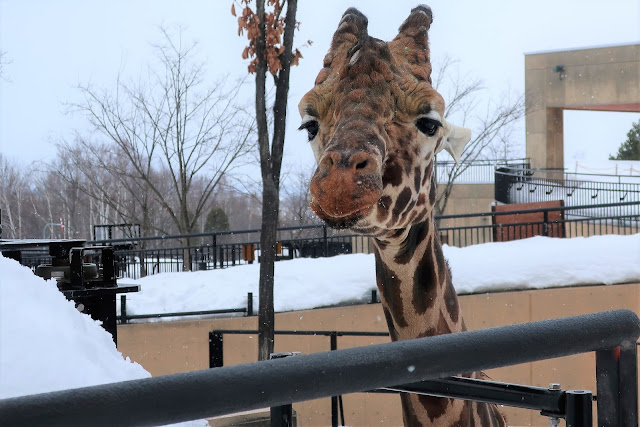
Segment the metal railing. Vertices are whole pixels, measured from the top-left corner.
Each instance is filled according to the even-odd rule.
[[[247,307],[222,309],[178,312],[157,313],[139,314],[128,314],[126,301],[126,295],[120,295],[120,315],[116,316],[116,320],[121,324],[125,324],[130,323],[131,320],[155,319],[169,317],[183,317],[204,316],[224,314],[230,314],[241,313],[246,316],[253,316],[253,293],[249,292],[247,295]]]
[[[494,173],[497,167],[506,167],[516,169],[530,169],[530,159],[526,158],[520,159],[510,159],[506,160],[502,159],[476,160],[469,162],[463,162],[457,163],[454,161],[436,161],[435,166],[435,175],[437,184],[446,184],[456,175],[454,180],[455,184],[467,184],[471,183],[478,184],[493,184],[495,178]]]
[[[164,272],[173,272],[217,269],[239,265],[250,264],[260,259],[260,229],[180,235],[170,235],[151,237],[103,240],[88,242],[92,244],[104,244],[117,245],[121,243],[133,243],[128,249],[116,249],[120,277],[136,279],[143,276]],[[296,227],[282,227],[277,229],[277,239],[280,243],[277,259],[290,259],[300,257],[322,257],[359,252],[369,252],[369,238],[333,230],[324,225],[309,225]]]
[[[597,413],[599,427],[638,426],[637,340],[640,335],[640,319],[628,309],[541,321],[333,351],[96,386],[12,398],[0,400],[0,418],[5,426],[46,425],[51,426],[115,425],[124,426],[154,426],[218,416],[268,407],[275,408],[297,402],[384,388],[423,392],[424,381],[447,377],[462,372],[472,372],[588,352],[596,351]],[[565,419],[570,427],[591,426],[591,392],[558,391],[557,403],[547,407],[541,403],[533,405],[529,399],[523,406],[543,410],[545,415]],[[492,396],[492,401],[518,406],[518,402]],[[456,392],[454,397],[467,399],[477,393],[466,390],[462,396]],[[439,396],[453,394],[444,390]],[[508,386],[501,391],[509,395]]]
[[[436,221],[440,223],[438,229],[442,242],[451,246],[462,247],[495,241],[496,234],[527,236],[539,235],[553,237],[584,237],[613,234],[618,235],[627,235],[640,233],[640,201],[611,204],[595,204],[580,206],[564,206],[497,212],[476,213],[455,215],[444,215],[436,217]],[[541,214],[541,219],[537,221],[524,221],[505,224],[497,224],[495,218],[505,216],[523,216],[528,214]],[[465,221],[474,225],[461,226],[447,225],[456,221]],[[562,213],[563,219],[549,219],[557,217],[554,213]],[[589,212],[593,216],[585,216],[585,212]],[[561,234],[554,234],[561,230]]]
[[[316,336],[329,337],[330,352],[338,349],[338,337],[347,336],[370,337],[388,337],[390,332],[362,331],[338,331],[316,330],[275,330],[273,335]],[[224,334],[241,335],[258,335],[258,330],[218,329],[209,332],[209,364],[210,368],[218,368],[224,366]],[[331,396],[331,412],[332,426],[338,426],[338,414],[340,411],[341,425],[345,426],[344,408],[342,396]],[[372,294],[372,304],[376,300],[375,290]]]
[[[623,202],[579,205],[567,205],[560,207],[532,209],[505,212],[488,212],[435,216],[442,242],[451,246],[462,247],[494,241],[497,230],[503,233],[529,237],[531,230],[541,230],[534,235],[547,235],[553,237],[587,237],[596,235],[615,234],[624,235],[640,233],[640,200]],[[215,269],[260,262],[259,230],[242,230],[238,231],[138,238],[133,241],[138,247],[118,249],[119,240],[107,240],[87,242],[91,244],[115,244],[118,277],[136,279],[142,276],[165,272],[173,272]],[[372,252],[371,242],[368,237],[333,230],[323,225],[278,228],[281,252],[276,259],[289,259],[301,257],[322,257],[343,254]],[[537,212],[547,216],[537,221],[524,221],[507,224],[497,224],[495,219],[502,215],[532,214]],[[40,264],[51,262],[46,253],[23,252],[22,263],[33,268]],[[563,219],[557,221],[557,215],[551,213],[563,213]],[[556,229],[564,230],[562,235],[553,234]],[[162,244],[166,247],[144,248],[145,245],[158,246]],[[247,259],[247,249],[254,255]],[[179,246],[188,241],[193,244]],[[131,243],[133,239],[121,239]]]
[[[585,206],[593,204],[614,204],[624,202],[640,202],[640,177],[628,175],[613,175],[579,174],[555,170],[545,170],[523,169],[506,166],[500,166],[495,169],[495,199],[500,202],[508,204],[563,200],[566,206]],[[585,216],[594,216],[593,212],[586,209],[582,212],[576,213]]]

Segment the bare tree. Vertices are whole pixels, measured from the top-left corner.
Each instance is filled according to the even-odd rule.
[[[2,216],[1,222],[3,229],[1,235],[6,238],[21,238],[25,237],[23,227],[25,197],[28,190],[28,177],[21,170],[18,166],[12,163],[0,153],[0,209]]]
[[[309,206],[309,186],[314,170],[307,168],[294,170],[285,176],[283,190],[281,218],[280,224],[283,226],[301,226],[313,224],[317,224],[317,217],[313,212]]]
[[[205,63],[196,61],[197,43],[183,44],[181,29],[175,37],[163,28],[163,43],[154,47],[161,66],[158,70],[150,68],[148,76],[137,83],[125,82],[119,76],[113,90],[99,90],[88,84],[79,86],[85,102],[71,105],[72,110],[84,113],[99,135],[114,145],[111,154],[125,159],[125,163],[110,171],[112,175],[123,178],[117,182],[126,187],[130,196],[152,197],[169,216],[178,233],[187,234],[197,230],[198,223],[209,207],[212,195],[223,177],[232,175],[237,168],[244,165],[253,149],[254,120],[243,107],[236,103],[241,82],[229,87],[220,82],[211,87],[205,87]],[[80,142],[95,158],[104,155],[104,150],[95,146],[88,140],[81,137]],[[133,203],[142,203],[143,209],[148,205],[138,198]],[[162,179],[155,179],[162,173]],[[169,188],[162,186],[166,182]]]
[[[524,95],[520,95],[513,98],[506,98],[497,103],[491,101],[484,107],[480,105],[479,93],[484,89],[480,80],[460,75],[453,60],[446,57],[439,68],[434,81],[434,88],[442,93],[447,103],[446,118],[449,119],[453,116],[458,124],[472,129],[472,137],[462,153],[460,160],[446,171],[446,182],[439,182],[438,194],[435,206],[436,214],[442,214],[445,210],[456,179],[468,169],[474,161],[485,158],[487,151],[505,155],[513,152],[513,146],[510,141],[511,132],[515,123],[525,115]]]
[[[296,65],[301,56],[300,52],[292,47],[296,23],[297,0],[267,0],[270,12],[265,11],[265,0],[256,0],[255,13],[250,6],[250,0],[241,0],[242,12],[238,18],[239,35],[246,31],[249,44],[242,53],[244,58],[253,58],[249,66],[249,72],[257,74],[255,80],[256,85],[255,102],[262,181],[262,222],[260,244],[261,249],[258,324],[258,358],[265,361],[273,351],[274,341],[274,315],[273,300],[274,266],[276,251],[276,234],[278,222],[280,183],[280,177],[284,144],[287,100],[291,65]],[[273,106],[273,121],[271,141],[267,116],[267,104],[266,87],[268,70],[272,75],[275,88],[275,100]],[[286,14],[282,15],[286,2]],[[235,16],[235,4],[231,12]]]
[[[6,51],[1,51],[0,49],[0,79],[7,81],[9,81],[5,74],[6,72],[6,66],[10,64],[12,62],[8,59]]]

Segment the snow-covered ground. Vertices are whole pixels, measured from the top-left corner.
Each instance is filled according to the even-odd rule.
[[[455,287],[459,293],[465,293],[592,284],[607,284],[640,281],[640,235],[624,236],[597,236],[586,238],[558,239],[539,237],[509,242],[494,242],[462,248],[444,246],[445,257],[449,260]],[[259,264],[232,267],[221,270],[158,274],[137,280],[123,279],[119,283],[140,284],[142,292],[127,295],[127,314],[144,314],[225,309],[247,307],[247,293],[253,293],[254,307],[258,307]],[[374,255],[354,254],[318,259],[298,259],[276,263],[275,274],[274,303],[276,311],[298,310],[354,302],[365,302],[371,299],[371,290],[376,288],[374,261]]]
[[[28,269],[0,255],[0,398],[148,377],[148,373],[139,365],[122,357],[105,331],[86,315],[80,313],[58,291],[55,283],[37,277]],[[490,243],[463,248],[445,246],[444,250],[452,270],[455,285],[459,293],[466,293],[588,284],[608,284],[640,281],[640,234],[628,236],[598,236],[586,238],[558,239],[538,237],[512,242]],[[259,265],[235,266],[222,270],[159,274],[135,281],[120,281],[140,284],[143,291],[127,296],[127,310],[132,314],[190,311],[245,307],[248,292],[253,292],[257,308]],[[374,255],[355,254],[329,258],[282,261],[276,264],[275,307],[277,311],[296,310],[368,300],[375,285]],[[207,425],[200,421],[189,425]]]

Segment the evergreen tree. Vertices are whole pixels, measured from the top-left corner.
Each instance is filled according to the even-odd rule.
[[[633,123],[631,130],[627,134],[627,140],[623,142],[620,146],[616,155],[614,156],[610,155],[608,160],[640,160],[640,120],[636,121],[638,122]]]
[[[228,217],[223,208],[213,208],[208,214],[205,222],[204,231],[208,232],[219,231],[228,231],[230,228]]]

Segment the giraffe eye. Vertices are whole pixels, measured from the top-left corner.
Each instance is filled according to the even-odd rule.
[[[421,117],[416,121],[416,125],[419,130],[424,134],[428,136],[434,136],[437,132],[439,127],[443,126],[439,121],[428,117]]]
[[[319,125],[317,121],[315,120],[311,120],[304,122],[299,128],[299,130],[305,129],[307,132],[309,141],[313,140],[316,136],[319,130]]]

